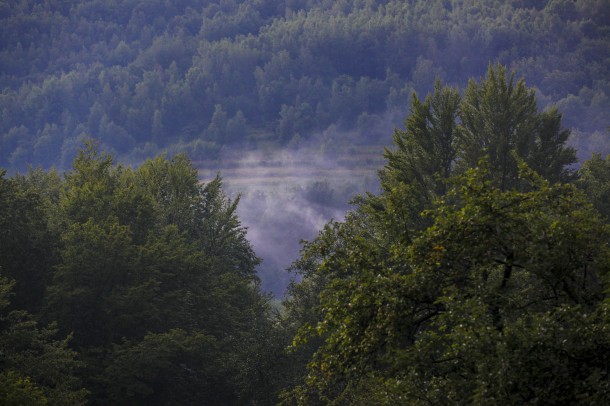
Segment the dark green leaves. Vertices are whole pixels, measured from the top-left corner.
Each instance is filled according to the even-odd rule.
[[[258,338],[271,331],[267,300],[258,289],[255,267],[258,261],[236,214],[238,199],[231,201],[224,193],[220,177],[202,186],[194,167],[184,155],[169,160],[160,156],[134,169],[114,165],[112,157],[100,151],[89,141],[75,159],[72,170],[63,179],[35,171],[13,180],[0,176],[0,255],[0,267],[17,280],[19,300],[31,306],[42,303],[42,309],[35,316],[58,324],[42,331],[27,313],[15,311],[2,315],[0,337],[3,355],[0,394],[8,402],[75,404],[84,402],[85,391],[77,389],[80,376],[95,402],[122,404],[192,404],[197,403],[242,404],[272,397],[272,384],[262,376],[254,379],[246,372],[269,368],[268,343]],[[2,278],[0,304],[8,306],[9,285]],[[71,337],[70,344],[75,352],[67,349],[68,341],[52,341],[56,330]],[[83,370],[74,371],[76,352],[83,361]]]
[[[67,347],[70,339],[56,339],[57,329],[55,325],[41,328],[29,313],[22,311],[8,309],[13,284],[0,275],[0,352],[2,356],[0,363],[0,400],[7,404],[15,404],[84,405],[87,393],[83,388],[77,373],[82,364],[76,360],[77,353]]]
[[[608,352],[610,336],[606,327],[604,298],[610,272],[609,230],[579,191],[572,185],[551,185],[523,167],[522,175],[534,178],[529,192],[503,191],[494,185],[486,163],[480,162],[481,169],[470,170],[430,214],[433,223],[408,246],[395,252],[395,260],[389,260],[374,251],[374,242],[345,237],[347,246],[355,244],[358,248],[348,256],[336,251],[320,264],[319,272],[326,272],[330,264],[335,269],[320,296],[321,319],[313,329],[325,339],[309,367],[309,377],[296,395],[344,404],[344,399],[362,399],[362,389],[373,382],[381,388],[374,401],[391,403],[398,396],[410,404],[452,404],[465,402],[515,404],[550,398],[561,402],[590,401],[609,398],[605,361],[592,356],[597,351]]]
[[[610,270],[610,231],[606,220],[575,185],[561,183],[575,178],[568,165],[574,162],[574,151],[564,145],[570,132],[561,129],[557,110],[538,113],[533,90],[507,76],[504,67],[489,67],[487,78],[470,82],[462,99],[455,90],[436,84],[434,93],[422,102],[415,96],[405,131],[395,131],[396,150],[386,152],[388,163],[381,174],[383,193],[357,199],[358,207],[341,223],[332,223],[311,243],[305,246],[303,259],[296,264],[306,270],[302,284],[293,286],[294,299],[288,302],[291,317],[299,318],[298,303],[314,305],[297,337],[296,344],[317,335],[318,345],[301,385],[286,394],[284,401],[302,404],[517,404],[547,402],[552,404],[607,403],[610,398],[606,357],[593,355],[610,351],[610,331],[607,327],[607,298]],[[603,212],[607,178],[601,157],[594,157],[581,171],[580,186],[590,194],[591,200]]]

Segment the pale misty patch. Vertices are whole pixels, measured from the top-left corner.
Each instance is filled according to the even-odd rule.
[[[377,189],[376,171],[380,168],[381,147],[377,147],[378,151],[371,152],[363,147],[353,147],[349,150],[331,153],[311,148],[300,148],[296,150],[282,150],[271,152],[250,152],[239,155],[235,153],[223,157],[214,169],[200,169],[200,177],[205,181],[211,179],[219,172],[222,177],[228,194],[234,198],[240,194],[238,209],[239,218],[248,231],[247,235],[256,253],[263,261],[258,270],[263,290],[273,293],[277,297],[281,297],[293,275],[286,271],[291,263],[298,258],[301,240],[313,239],[326,223],[331,219],[342,221],[349,206],[349,199],[358,194]],[[364,154],[370,154],[371,158],[367,160]]]

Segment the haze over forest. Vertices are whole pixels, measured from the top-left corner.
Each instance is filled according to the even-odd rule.
[[[610,2],[603,0],[12,0],[0,6],[0,405],[168,405],[172,404],[281,405],[610,404],[610,20]]]
[[[261,271],[265,287],[281,297],[289,277],[284,270],[296,257],[300,238],[311,238],[329,217],[341,218],[351,196],[374,188],[383,147],[390,145],[393,127],[402,127],[413,91],[424,97],[436,78],[460,87],[484,74],[490,61],[503,63],[536,89],[541,109],[554,104],[563,115],[563,125],[572,130],[571,144],[577,147],[581,161],[593,152],[609,153],[607,133],[610,90],[607,57],[609,8],[606,1],[327,1],[323,0],[123,1],[22,1],[0,5],[0,112],[0,165],[12,171],[24,171],[30,165],[67,170],[84,139],[91,137],[120,161],[132,165],[164,152],[170,156],[183,151],[201,168],[203,181],[220,172],[233,195],[242,192],[241,215],[263,260]],[[251,158],[267,154],[271,166],[258,159],[253,166]],[[286,215],[274,209],[284,206]],[[262,218],[269,220],[265,227],[260,224]],[[245,167],[243,174],[234,168]]]

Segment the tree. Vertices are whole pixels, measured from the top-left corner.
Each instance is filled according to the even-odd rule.
[[[532,167],[540,170],[541,174],[562,181],[569,180],[570,174],[564,167],[576,162],[575,150],[565,146],[569,133],[560,129],[560,115],[554,110],[538,114],[534,90],[527,88],[523,79],[515,83],[514,72],[506,78],[506,68],[500,65],[495,68],[489,64],[487,76],[478,83],[470,79],[464,95],[459,116],[460,120],[459,129],[463,144],[460,154],[460,164],[464,169],[474,167],[483,156],[489,156],[489,163],[496,182],[504,191],[516,187],[518,168],[514,153]]]
[[[107,328],[110,321],[106,309],[108,296],[117,288],[123,287],[135,270],[136,251],[133,242],[135,228],[130,227],[139,217],[133,212],[137,210],[132,204],[131,210],[120,210],[130,205],[121,203],[126,193],[121,193],[119,178],[121,169],[112,169],[112,158],[108,155],[99,153],[93,142],[88,142],[75,159],[72,171],[67,174],[60,195],[59,205],[61,247],[60,252],[61,257],[46,295],[46,314],[48,319],[58,321],[61,329],[66,333],[73,332],[75,342],[78,348],[101,344],[111,340],[114,333]]]
[[[217,104],[210,120],[210,123],[206,130],[204,131],[203,136],[205,140],[222,144],[226,141],[225,138],[227,127],[228,120],[227,114],[223,109],[221,105]]]
[[[490,64],[487,76],[478,83],[471,79],[462,99],[456,89],[442,85],[439,79],[435,82],[434,91],[422,102],[414,93],[410,113],[405,122],[405,130],[395,130],[394,137],[395,149],[385,151],[387,163],[380,175],[383,192],[379,197],[368,196],[367,204],[370,208],[379,207],[379,216],[386,216],[385,222],[395,229],[395,238],[411,238],[414,232],[430,224],[419,215],[422,211],[431,207],[438,198],[444,196],[453,177],[478,164],[479,159],[488,156],[490,168],[496,183],[506,190],[519,186],[517,162],[521,158],[545,178],[554,182],[574,180],[574,176],[569,166],[576,161],[574,149],[565,146],[570,131],[561,129],[561,115],[554,109],[538,113],[534,91],[526,87],[523,79],[514,84],[514,72],[507,80],[505,67],[499,65],[495,68]]]
[[[11,406],[30,405],[43,406],[49,404],[41,388],[32,383],[30,379],[21,377],[13,371],[5,371],[0,374],[0,400],[4,405]]]
[[[51,233],[48,227],[48,214],[44,206],[41,194],[33,188],[29,188],[17,179],[5,177],[7,171],[0,169],[0,268],[4,275],[16,281],[15,290],[16,296],[13,302],[13,307],[30,311],[38,311],[49,277],[54,259],[54,250]]]
[[[359,244],[349,257],[333,256],[341,262],[326,260],[318,272],[324,273],[327,266],[343,270],[342,277],[331,279],[320,296],[323,317],[313,329],[325,339],[309,367],[309,378],[293,394],[300,403],[316,402],[353,403],[368,399],[380,404],[394,404],[401,399],[411,404],[448,404],[458,402],[520,404],[538,399],[553,399],[556,403],[608,401],[610,394],[604,365],[608,360],[595,354],[607,353],[610,343],[607,328],[607,305],[604,301],[610,269],[609,229],[573,185],[551,185],[522,165],[522,175],[531,181],[532,190],[527,192],[503,191],[494,185],[494,178],[483,163],[483,168],[467,172],[445,201],[430,213],[434,223],[409,246],[394,250],[395,261],[380,262],[370,241],[356,239],[350,244]],[[531,348],[538,348],[545,357],[532,356]],[[549,368],[557,372],[538,375]]]
[[[529,192],[504,192],[492,186],[493,179],[482,170],[469,171],[457,192],[461,204],[441,204],[433,214],[435,222],[413,245],[410,252],[417,289],[433,300],[437,308],[429,314],[429,322],[419,326],[414,345],[404,352],[405,382],[412,380],[404,389],[416,400],[442,404],[468,399],[480,405],[495,401],[505,404],[521,404],[540,399],[553,403],[594,402],[610,397],[602,366],[607,361],[594,355],[599,351],[605,352],[610,338],[604,331],[607,310],[604,301],[608,280],[608,228],[582,195],[573,186],[561,185],[551,186],[522,165],[522,176],[530,180],[534,189]],[[530,355],[533,347],[546,355],[542,357]],[[555,370],[552,374],[543,373],[549,369]]]
[[[575,180],[575,173],[571,167],[576,163],[576,152],[574,148],[566,146],[570,134],[570,130],[561,128],[561,120],[562,116],[554,106],[550,109],[539,114],[539,125],[537,130],[533,149],[527,162],[535,171],[545,178],[553,182],[570,182]]]
[[[579,176],[577,184],[584,192],[592,202],[597,210],[608,220],[610,217],[610,154],[604,160],[600,154],[594,154],[591,158],[585,162],[578,172]]]
[[[385,155],[387,163],[381,175],[384,187],[386,191],[397,182],[415,184],[428,204],[432,203],[436,197],[443,196],[447,188],[447,181],[452,174],[460,145],[456,122],[459,111],[461,99],[457,90],[450,87],[443,87],[441,81],[437,79],[434,85],[434,92],[422,102],[415,93],[413,94],[410,113],[405,122],[405,130],[395,130],[393,138],[396,150],[386,150]]]
[[[136,342],[125,341],[113,347],[105,377],[108,382],[110,399],[114,404],[145,405],[189,404],[213,403],[232,404],[236,403],[235,392],[231,386],[226,370],[227,366],[218,355],[219,351],[218,342],[212,337],[199,332],[187,332],[183,330],[175,329],[157,334],[147,334],[143,339]]]
[[[232,201],[224,194],[220,177],[204,185],[200,185],[195,168],[183,154],[170,159],[158,157],[134,169],[112,165],[112,158],[89,143],[78,155],[62,186],[59,201],[60,259],[45,297],[45,317],[57,321],[62,332],[73,333],[73,344],[86,362],[86,383],[95,401],[122,404],[178,403],[183,404],[202,402],[238,404],[264,398],[264,390],[255,390],[256,385],[269,388],[263,377],[253,378],[245,373],[268,365],[268,361],[255,354],[265,354],[266,342],[254,339],[264,331],[270,331],[267,298],[260,293],[254,269],[258,261],[236,214],[238,199]]]
[[[369,212],[392,229],[393,236],[404,241],[410,240],[415,233],[428,225],[426,220],[421,217],[420,213],[433,205],[435,200],[445,194],[449,180],[453,175],[456,161],[461,145],[456,122],[460,107],[460,97],[457,90],[450,87],[444,87],[438,79],[434,86],[434,92],[422,102],[414,92],[410,113],[405,122],[405,130],[394,130],[394,150],[386,149],[384,156],[388,162],[380,173],[380,178],[383,192],[378,198],[371,195],[363,202]]]
[[[103,345],[122,333],[108,328],[113,323],[107,310],[109,297],[118,289],[123,288],[135,269],[136,251],[131,238],[129,228],[120,224],[115,219],[101,224],[91,220],[84,223],[71,224],[62,235],[61,261],[58,265],[47,294],[48,318],[58,321],[63,332],[73,332],[75,343],[80,347]]]
[[[77,353],[67,347],[71,337],[60,340],[56,339],[57,329],[55,325],[41,328],[28,312],[21,310],[9,310],[11,292],[15,283],[0,275],[0,352],[2,356],[0,363],[0,399],[3,404],[21,405],[19,404],[82,405],[86,404],[87,391],[82,389],[80,379],[76,376],[81,364],[77,359]]]
[[[98,147],[92,139],[85,142],[84,148],[80,149],[72,165],[74,169],[66,174],[64,185],[61,192],[59,205],[66,222],[83,224],[91,220],[99,222],[106,220],[115,213],[113,194],[117,188],[118,174],[112,168],[113,160],[111,156],[104,153],[100,153]]]
[[[76,8],[65,2],[47,1],[44,9],[0,6],[0,16],[4,20],[0,107],[0,164],[18,166],[60,163],[41,152],[58,150],[59,142],[82,133],[97,134],[128,158],[151,142],[169,147],[180,136],[186,143],[201,135],[219,144],[242,126],[239,119],[234,129],[210,123],[216,105],[222,106],[229,120],[240,108],[249,125],[231,144],[269,142],[265,134],[276,133],[285,146],[297,133],[305,139],[334,124],[347,128],[335,137],[349,143],[354,130],[364,130],[354,119],[361,115],[382,113],[404,103],[403,93],[412,85],[421,93],[430,89],[435,74],[452,83],[461,83],[484,70],[488,60],[501,61],[524,73],[546,102],[561,103],[566,122],[590,134],[607,126],[608,100],[606,54],[607,7],[603,0],[566,1],[562,0],[461,3],[446,1],[353,1],[291,0],[276,4],[268,0],[250,0],[149,4],[144,0],[134,0],[113,9],[94,0],[85,0]],[[367,139],[372,142],[377,136],[368,132]],[[50,139],[44,128],[53,128]]]
[[[435,92],[422,103],[415,95],[405,131],[395,131],[396,149],[385,152],[388,162],[381,174],[382,193],[355,198],[356,208],[343,223],[331,223],[302,253],[303,282],[293,287],[288,316],[301,323],[295,343],[314,343],[307,373],[302,376],[302,384],[284,393],[283,403],[382,404],[448,404],[461,402],[518,404],[548,397],[560,402],[574,402],[577,396],[592,402],[609,397],[603,358],[598,360],[592,355],[608,347],[604,298],[608,280],[608,227],[575,187],[561,183],[574,178],[567,166],[574,161],[574,151],[564,146],[569,132],[561,129],[558,111],[537,112],[534,93],[520,80],[515,86],[512,75],[507,81],[504,67],[490,68],[486,79],[471,81],[462,100],[454,89],[435,84]],[[545,353],[548,363],[529,354],[530,345]],[[534,372],[551,366],[563,372],[552,375]],[[590,327],[579,324],[582,319],[591,320]],[[312,311],[307,312],[299,304],[306,303]],[[582,360],[581,366],[572,362],[573,358]]]

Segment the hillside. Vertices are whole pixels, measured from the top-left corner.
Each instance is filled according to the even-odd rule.
[[[605,0],[552,1],[196,0],[23,0],[0,4],[0,405],[58,405],[437,405],[610,404],[610,64],[610,4]]]
[[[388,143],[376,128],[401,125],[413,90],[422,95],[429,91],[435,76],[448,83],[463,86],[469,78],[482,76],[491,60],[503,63],[525,78],[529,86],[536,87],[541,105],[556,104],[564,115],[563,125],[573,129],[572,142],[578,145],[582,159],[594,151],[610,152],[607,140],[609,97],[610,6],[604,1],[589,0],[569,1],[422,1],[233,0],[127,1],[22,0],[0,5],[0,166],[21,171],[29,164],[67,168],[85,136],[92,136],[125,162],[137,163],[163,150],[188,153],[195,161],[219,158],[226,150],[295,147],[322,133],[331,134],[330,143],[341,149],[345,145]]]

